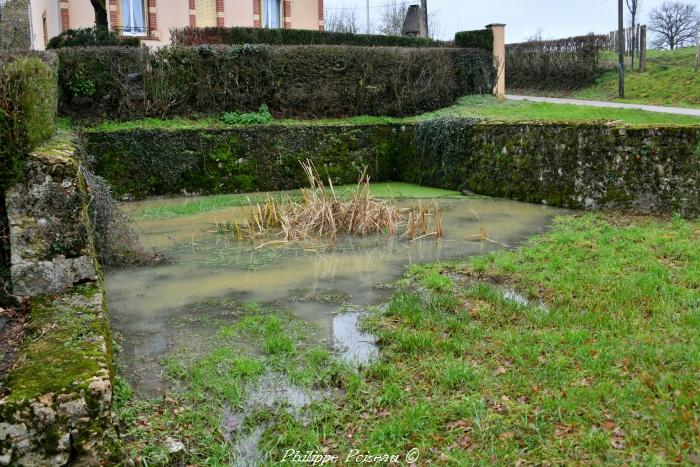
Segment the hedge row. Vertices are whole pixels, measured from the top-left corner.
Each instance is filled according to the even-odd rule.
[[[278,29],[239,27],[219,27],[197,28],[186,27],[171,30],[171,40],[174,45],[188,46],[205,45],[231,45],[254,44],[287,45],[340,45],[363,46],[423,47],[444,47],[448,45],[444,42],[426,38],[417,37],[359,34],[296,29]]]
[[[55,132],[56,124],[57,92],[56,87],[56,60],[54,54],[26,53],[0,53],[0,187],[4,192],[4,187],[16,180],[20,174],[23,158],[31,148],[50,137]]]
[[[478,30],[457,32],[455,36],[455,45],[458,47],[484,49],[493,52],[493,45],[494,39],[493,30],[489,28]]]
[[[550,41],[534,41],[523,43],[506,45],[506,81],[510,88],[523,89],[554,90],[571,90],[583,88],[594,84],[598,78],[610,68],[600,61],[600,53],[605,50],[606,36],[589,35]]]
[[[412,125],[316,126],[281,127],[274,125],[225,129],[87,131],[83,136],[87,152],[93,155],[96,173],[107,178],[116,193],[137,198],[155,195],[174,194],[181,190],[203,193],[288,189],[303,186],[304,180],[298,161],[310,158],[337,183],[352,183],[363,165],[370,165],[372,179],[402,181],[570,208],[636,207],[661,212],[679,212],[688,216],[700,216],[700,127],[632,128],[593,123],[510,123],[478,122],[467,119],[439,119]]]
[[[340,117],[358,115],[406,116],[434,110],[452,104],[459,96],[491,92],[495,75],[490,54],[484,50],[449,48],[417,48],[318,46],[268,46],[264,45],[208,46],[168,47],[152,52],[131,48],[68,48],[59,50],[62,108],[67,114],[97,118],[124,119],[148,116],[173,116],[212,114],[228,111],[255,111],[264,103],[276,117]]]

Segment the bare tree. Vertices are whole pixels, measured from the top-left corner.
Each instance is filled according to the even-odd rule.
[[[327,8],[324,15],[325,31],[348,33],[357,34],[359,31],[358,19],[356,9],[352,7],[344,7],[332,8]]]
[[[666,1],[660,7],[652,10],[650,17],[649,29],[654,32],[656,36],[652,43],[657,48],[667,48],[672,49],[693,44],[698,26],[698,10],[696,4]]]
[[[389,35],[401,35],[404,22],[408,9],[408,4],[404,1],[392,0],[384,6],[380,12],[380,23],[377,30],[382,34]]]
[[[626,5],[628,10],[630,14],[630,20],[632,31],[632,42],[631,53],[632,59],[631,64],[633,70],[634,68],[634,63],[636,48],[638,42],[637,27],[636,21],[639,9],[640,0],[626,0]]]
[[[106,0],[90,0],[91,3],[95,12],[95,23],[97,27],[108,28],[108,21],[106,4]]]

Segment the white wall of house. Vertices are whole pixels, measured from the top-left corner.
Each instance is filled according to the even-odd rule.
[[[225,26],[232,27],[240,26],[241,27],[253,27],[253,4],[252,0],[225,0],[224,5],[224,22]]]
[[[32,47],[36,50],[45,50],[45,42],[43,20],[45,14],[46,20],[47,40],[60,33],[59,0],[30,0],[31,39]]]

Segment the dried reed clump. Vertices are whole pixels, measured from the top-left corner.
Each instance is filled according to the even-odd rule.
[[[389,201],[375,199],[370,192],[369,177],[365,169],[359,178],[357,185],[349,197],[340,197],[330,181],[327,188],[310,160],[301,163],[308,179],[310,187],[301,191],[301,201],[294,201],[288,197],[280,202],[270,197],[264,204],[258,204],[251,210],[247,225],[241,225],[235,222],[217,223],[217,233],[230,233],[238,240],[278,236],[262,245],[300,241],[322,237],[335,241],[338,236],[347,235],[364,236],[374,234],[397,235],[402,227],[405,228],[402,238],[414,240],[431,236],[443,237],[444,230],[438,204],[434,202],[425,204],[421,203],[414,209],[400,209]]]

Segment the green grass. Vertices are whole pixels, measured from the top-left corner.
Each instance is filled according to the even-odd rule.
[[[440,117],[471,117],[489,120],[510,121],[542,121],[565,122],[608,122],[612,121],[634,126],[673,125],[700,125],[700,117],[648,112],[639,110],[606,108],[561,104],[528,102],[520,101],[505,101],[501,102],[491,96],[468,96],[463,98],[454,106],[426,115],[418,118],[424,120]]]
[[[667,51],[648,50],[648,64],[646,73],[639,73],[638,68],[638,59],[635,60],[635,70],[630,70],[630,57],[627,58],[627,64],[625,88],[626,98],[618,99],[618,76],[616,71],[607,72],[594,86],[573,92],[553,93],[544,93],[551,96],[641,104],[683,107],[700,108],[700,71],[694,71],[696,48],[691,47]],[[510,93],[523,93],[535,95],[542,94],[535,91],[517,90]],[[616,61],[614,57],[610,57],[611,62]]]
[[[164,400],[147,400],[134,395],[128,384],[121,377],[116,380],[114,409],[121,427],[124,454],[130,459],[141,458],[141,465],[174,465],[181,461],[188,465],[229,466],[235,461],[233,451],[236,433],[246,432],[248,426],[261,422],[270,417],[285,418],[286,407],[279,407],[279,414],[273,409],[256,409],[249,414],[247,407],[249,387],[270,371],[285,375],[294,384],[306,390],[323,388],[349,378],[350,369],[331,360],[329,351],[310,344],[309,334],[314,328],[287,313],[257,304],[239,305],[240,310],[249,314],[236,324],[221,326],[211,345],[211,350],[201,357],[191,357],[187,348],[163,362],[165,371],[176,387]],[[223,427],[227,412],[246,414],[240,426],[233,427],[233,440],[226,439]],[[182,458],[174,460],[168,452],[166,441],[169,437],[184,443],[187,449]]]
[[[558,219],[553,231],[532,240],[520,250],[490,254],[467,263],[414,268],[410,277],[412,285],[397,292],[384,312],[378,312],[369,324],[380,337],[381,359],[362,371],[344,400],[318,412],[309,426],[284,419],[265,436],[274,461],[301,439],[314,441],[303,448],[345,453],[353,448],[372,453],[405,453],[416,446],[421,452],[420,464],[439,463],[452,465],[493,464],[633,464],[652,465],[693,463],[700,451],[700,394],[696,388],[700,370],[700,222],[638,218],[625,219],[592,214]],[[502,297],[501,287],[505,283],[546,304],[522,305]]]
[[[169,218],[190,216],[238,206],[246,206],[258,203],[264,203],[268,196],[267,194],[254,193],[250,194],[215,195],[184,200],[182,203],[148,207],[136,213],[136,217],[148,219]],[[370,184],[370,190],[375,197],[382,198],[457,198],[462,196],[459,192],[404,183],[394,182],[387,182]],[[350,193],[355,185],[342,185],[334,188],[341,197]],[[271,194],[276,200],[281,200],[287,195],[296,198],[300,195],[298,191]]]
[[[356,372],[339,365],[326,349],[309,345],[308,326],[288,315],[248,304],[248,316],[235,325],[222,327],[215,350],[201,359],[180,359],[167,365],[167,371],[184,388],[162,401],[140,401],[119,385],[117,406],[132,457],[139,453],[149,465],[169,463],[162,444],[169,435],[187,444],[186,464],[223,465],[232,461],[229,444],[222,440],[220,408],[225,405],[242,406],[246,384],[272,368],[305,388],[341,388],[343,396],[313,404],[301,419],[283,409],[253,414],[246,424],[265,424],[261,448],[267,465],[290,465],[281,461],[286,450],[326,452],[344,457],[353,449],[373,455],[388,453],[403,457],[414,447],[421,452],[416,465],[506,465],[633,464],[644,465],[693,464],[700,452],[700,393],[697,389],[700,365],[700,221],[623,216],[618,214],[588,214],[557,218],[552,231],[531,239],[519,250],[495,252],[466,261],[412,266],[385,308],[377,308],[363,325],[378,335],[380,359]],[[530,305],[505,298],[503,290],[511,288],[530,298]],[[234,346],[241,337],[258,350]]]

